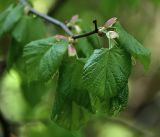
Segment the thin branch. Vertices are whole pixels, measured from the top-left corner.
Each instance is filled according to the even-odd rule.
[[[68,29],[68,28],[65,24],[58,20],[49,16],[42,14],[38,12],[32,8],[30,6],[29,11],[30,12],[38,16],[47,21],[60,27],[68,34],[71,36],[74,34]]]
[[[41,13],[40,13],[34,9],[28,4],[27,0],[20,0],[21,4],[22,4],[27,7],[27,9],[29,12],[34,14],[47,21],[53,24],[58,26],[64,30],[68,35],[72,36],[73,34],[64,23],[56,19],[49,16],[45,15]]]
[[[93,31],[82,34],[78,35],[72,36],[73,39],[76,39],[89,36],[94,34],[98,33],[98,29],[97,22],[95,19],[93,22],[95,25],[95,29]]]
[[[97,21],[95,19],[93,22],[95,25],[95,30],[93,30],[93,31],[78,35],[73,35],[73,34],[66,25],[62,22],[52,17],[45,15],[41,13],[40,13],[34,9],[28,4],[27,0],[20,0],[21,4],[22,4],[28,8],[28,11],[36,15],[49,22],[60,27],[61,28],[70,36],[75,40],[76,39],[77,39],[89,36],[90,35],[92,35],[98,33]]]

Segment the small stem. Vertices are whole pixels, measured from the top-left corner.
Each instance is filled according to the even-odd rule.
[[[95,25],[95,29],[93,31],[82,34],[78,35],[72,36],[73,39],[76,39],[89,36],[94,34],[98,33],[97,21],[95,19],[93,22]]]
[[[87,36],[97,33],[94,31],[92,31],[90,32],[78,35],[72,36],[73,39],[79,39],[77,38],[87,37]]]
[[[95,25],[95,32],[98,33],[98,29],[97,20],[94,20],[93,22]]]

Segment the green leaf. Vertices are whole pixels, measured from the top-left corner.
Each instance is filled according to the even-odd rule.
[[[69,100],[58,93],[57,97],[56,95],[56,101],[55,99],[52,115],[52,120],[58,124],[60,126],[66,129],[72,130],[76,130],[78,129],[86,123],[90,117],[90,113],[83,107],[74,102],[75,101]]]
[[[34,40],[40,39],[44,37],[45,37],[45,27],[42,21],[38,18],[37,18],[30,16],[23,16],[19,22],[17,24],[12,33],[13,36],[17,41],[25,44],[30,42]]]
[[[23,80],[21,84],[22,91],[23,95],[27,102],[28,103],[33,107],[37,105],[42,100],[42,96],[43,98],[45,93],[46,94],[48,89],[46,85],[42,82],[35,81],[29,82],[28,82],[24,80]],[[33,93],[34,90],[34,95]]]
[[[0,37],[3,33],[3,29],[2,29],[4,21],[5,21],[5,19],[12,10],[13,9],[13,5],[10,5],[7,9],[0,14],[0,29],[1,27],[0,32]]]
[[[109,114],[112,115],[116,115],[123,110],[125,109],[123,108],[126,108],[128,101],[128,91],[129,93],[128,88],[128,84],[126,84],[126,85],[123,89],[119,90],[119,94],[118,92],[117,96],[114,97],[109,100],[110,107],[109,108]]]
[[[13,39],[12,40],[12,44],[9,49],[9,52],[7,64],[8,68],[10,68],[20,60],[21,60],[22,56],[23,47],[28,43],[34,40],[40,39],[44,37],[45,37],[45,27],[41,20],[37,18],[34,18],[30,16],[23,16],[20,21],[20,22],[17,23],[13,31],[12,32]],[[39,29],[40,28],[42,29]]]
[[[92,109],[95,110],[96,110],[96,114],[101,115],[109,116],[116,115],[120,112],[126,108],[128,101],[128,82],[124,88],[119,90],[116,96],[110,98],[109,96],[107,99],[99,98],[100,97],[93,95],[95,94],[90,93],[90,97],[92,105]]]
[[[54,73],[55,74],[59,67],[63,59],[65,52],[66,54],[68,43],[69,42],[63,39],[57,40],[56,38],[52,37],[49,38],[42,39],[40,40],[34,41],[25,46],[24,51],[24,56],[26,64],[26,68],[31,81],[34,80],[46,81],[53,77]]]
[[[61,93],[61,94],[69,99],[73,100],[78,104],[83,106],[91,111],[92,110],[91,108],[89,96],[88,92],[83,85],[82,76],[83,69],[84,65],[85,64],[83,60],[77,59],[75,58],[77,57],[70,57],[68,58],[67,58],[63,61],[61,66],[59,70],[59,77],[57,91]]]
[[[23,48],[20,42],[19,44],[15,39],[12,39],[12,42],[9,48],[7,62],[7,69],[10,69],[13,65],[13,64],[17,63],[18,60],[21,59],[22,54],[23,50]]]
[[[65,59],[62,64],[59,71],[59,77],[57,90],[55,103],[54,104],[52,119],[59,125],[65,128],[70,129],[77,129],[79,128],[88,121],[90,113],[93,113],[88,92],[83,85],[82,77],[82,73],[84,64],[84,61],[74,58],[76,57],[71,57],[66,59]]]
[[[6,12],[6,14],[7,16],[4,18],[4,22],[3,22],[2,26],[1,30],[2,28],[1,32],[2,30],[1,34],[2,33],[10,31],[19,20],[22,16],[24,12],[24,8],[21,4],[17,4],[19,5],[15,5],[17,6],[15,7],[11,10],[10,11],[8,14],[8,16]]]
[[[101,108],[106,108],[106,113],[110,104],[110,99],[115,97],[125,88],[127,83],[128,83],[128,78],[130,74],[131,70],[131,58],[129,54],[123,50],[118,48],[113,47],[115,48],[107,49],[103,48],[101,49],[95,50],[85,65],[83,74],[84,84],[86,86],[90,93],[90,95],[92,99],[92,105],[93,107],[96,103],[95,109],[97,109],[96,105],[97,106],[104,106]]]
[[[137,41],[134,37],[127,33],[120,24],[119,22],[118,22],[114,24],[114,28],[115,26],[117,33],[118,31],[119,36],[118,40],[121,46],[128,52],[133,56],[138,59],[139,59],[142,64],[143,64],[145,69],[147,69],[150,63],[150,52],[147,48],[143,47],[143,45]]]
[[[15,0],[0,0],[0,4],[1,2],[0,7],[0,13],[7,9],[10,5],[15,4],[18,2]]]

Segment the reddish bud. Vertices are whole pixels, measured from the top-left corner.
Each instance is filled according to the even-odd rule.
[[[68,47],[68,55],[71,56],[75,56],[77,54],[76,51],[75,47],[74,46],[70,44]]]
[[[118,18],[114,17],[110,19],[105,23],[104,27],[107,28],[112,27],[114,23],[115,24],[117,20],[117,19]]]
[[[74,15],[74,17],[73,15],[70,21],[71,23],[75,24],[77,21],[79,17],[78,15]]]

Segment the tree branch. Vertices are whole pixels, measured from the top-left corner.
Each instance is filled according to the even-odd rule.
[[[42,14],[38,12],[32,8],[29,8],[29,12],[30,12],[38,16],[47,21],[60,27],[68,34],[71,36],[73,35],[73,34],[68,28],[65,24],[58,20],[49,16]]]
[[[95,19],[93,22],[95,25],[95,30],[93,30],[93,31],[82,34],[78,35],[72,36],[73,39],[76,39],[89,36],[90,35],[92,35],[98,33],[97,21]]]
[[[24,7],[25,5],[28,11],[29,12],[34,14],[47,21],[53,24],[58,26],[64,30],[68,35],[72,36],[73,34],[64,23],[56,19],[49,16],[45,15],[41,13],[40,13],[34,9],[28,4],[27,0],[20,0],[20,3],[24,5]]]
[[[58,26],[63,29],[66,33],[74,39],[74,40],[77,39],[89,36],[90,35],[92,35],[98,33],[97,21],[95,19],[93,22],[95,25],[95,30],[93,30],[93,31],[78,35],[73,35],[73,34],[66,25],[62,22],[56,19],[49,16],[45,15],[41,13],[40,13],[34,9],[28,4],[27,0],[20,0],[20,3],[27,7],[27,9],[29,12],[34,14],[51,23]]]

